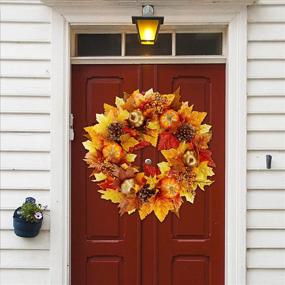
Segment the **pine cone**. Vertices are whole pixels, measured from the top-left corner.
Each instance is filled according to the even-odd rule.
[[[148,199],[154,195],[156,191],[154,190],[156,189],[150,189],[149,186],[151,185],[147,184],[146,184],[139,190],[138,194],[137,194],[139,199],[143,202],[147,202]]]
[[[114,141],[116,142],[120,142],[120,137],[123,133],[123,129],[121,124],[119,123],[113,123],[109,125],[108,130],[109,139]]]
[[[195,133],[195,129],[189,124],[182,124],[184,125],[180,126],[175,134],[176,138],[180,141],[189,141],[194,137]]]

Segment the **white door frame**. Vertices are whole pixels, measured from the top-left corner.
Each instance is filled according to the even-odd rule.
[[[226,160],[225,169],[226,173],[225,188],[225,202],[226,206],[225,219],[225,285],[246,285],[246,116],[247,40],[247,9],[244,5],[233,19],[228,21],[227,48],[226,71]],[[51,266],[51,285],[68,285],[70,281],[70,179],[70,85],[70,29],[70,22],[57,12],[53,10],[52,15],[52,75],[51,82],[52,86],[51,105],[51,224],[50,236],[51,256],[50,262]],[[217,15],[217,23],[221,16]],[[84,14],[81,20],[84,21]]]

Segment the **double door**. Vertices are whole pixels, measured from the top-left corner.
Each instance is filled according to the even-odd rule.
[[[73,65],[72,70],[72,112],[75,118],[74,122],[75,138],[72,144],[72,207],[71,214],[72,242],[72,253],[71,276],[73,285],[209,285],[224,285],[224,194],[225,102],[225,66],[221,64],[201,65],[133,65]],[[180,86],[182,100],[194,105],[195,110],[207,112],[206,122],[213,125],[213,136],[211,147],[216,164],[214,182],[205,192],[198,190],[194,204],[184,203],[180,210],[180,219],[171,213],[162,224],[151,214],[143,222],[136,214],[119,217],[117,205],[101,199],[95,183],[91,182],[89,170],[83,160],[85,151],[82,145],[85,126],[95,124],[95,113],[103,113],[103,103],[114,104],[115,96],[122,96],[124,91],[129,92],[138,89],[145,91],[151,88],[162,93],[169,93],[177,89]],[[150,157],[155,164],[162,157],[152,148],[141,152],[138,159],[142,161]]]

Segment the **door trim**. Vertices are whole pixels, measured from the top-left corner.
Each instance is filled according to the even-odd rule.
[[[246,117],[247,111],[246,107],[247,47],[247,9],[245,5],[236,16],[228,23],[226,73],[226,161],[225,202],[226,206],[225,223],[225,285],[246,285]],[[57,284],[68,285],[70,280],[70,165],[70,123],[69,119],[70,109],[70,66],[71,62],[70,53],[70,22],[53,9],[52,14],[52,49],[51,108],[51,208],[50,252],[51,256],[50,263],[51,284]]]

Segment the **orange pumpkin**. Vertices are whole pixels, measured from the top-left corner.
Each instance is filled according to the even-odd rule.
[[[169,177],[162,179],[160,187],[162,193],[164,197],[168,198],[172,198],[176,196],[179,193],[180,187],[179,183],[173,178],[167,178]]]
[[[109,143],[104,147],[102,151],[104,158],[111,162],[116,163],[118,163],[121,159],[123,156],[123,150],[121,146],[116,143]]]
[[[177,112],[173,110],[167,110],[160,118],[160,123],[161,127],[165,129],[176,128],[178,125],[180,121],[179,116]]]

